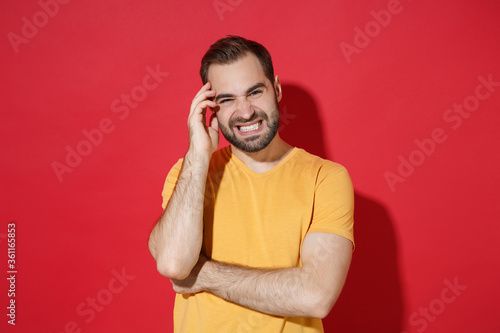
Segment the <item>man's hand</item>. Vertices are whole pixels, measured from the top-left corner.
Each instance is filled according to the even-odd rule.
[[[209,153],[208,157],[217,149],[219,141],[218,122],[215,112],[217,105],[212,99],[216,94],[215,90],[210,90],[211,86],[211,82],[207,82],[200,90],[194,98],[192,102],[188,119],[189,141],[189,150],[197,155]],[[209,125],[206,124],[206,114],[208,108],[213,112],[209,120]]]
[[[201,252],[197,263],[193,268],[191,272],[185,279],[179,280],[171,279],[174,291],[181,294],[197,293],[205,290],[201,280],[199,276],[201,270],[205,264],[208,260]]]

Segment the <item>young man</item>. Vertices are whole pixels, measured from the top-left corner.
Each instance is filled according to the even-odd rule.
[[[189,148],[186,154],[168,173],[163,192],[163,214],[151,232],[149,247],[160,273],[170,279],[177,294],[174,312],[174,332],[323,332],[321,320],[329,313],[343,287],[350,263],[353,249],[353,187],[346,169],[340,165],[320,158],[284,142],[277,133],[279,125],[279,102],[282,97],[281,83],[274,73],[270,54],[261,44],[235,36],[229,36],[214,43],[203,57],[200,73],[204,85],[193,100],[188,118]],[[217,150],[219,128],[231,146]],[[212,112],[207,125],[205,116],[206,112]]]

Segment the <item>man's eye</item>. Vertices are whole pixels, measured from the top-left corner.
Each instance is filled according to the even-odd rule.
[[[219,100],[219,104],[228,104],[229,101],[230,103],[231,99],[224,99],[220,101]]]
[[[262,92],[262,90],[254,90],[256,91],[252,91],[250,94],[250,96],[259,96]]]

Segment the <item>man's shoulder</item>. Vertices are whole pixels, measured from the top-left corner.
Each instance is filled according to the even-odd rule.
[[[294,162],[300,165],[307,166],[319,171],[328,173],[333,172],[337,172],[344,171],[347,169],[341,164],[322,157],[313,154],[308,152],[302,148],[294,148],[296,151],[294,158]]]

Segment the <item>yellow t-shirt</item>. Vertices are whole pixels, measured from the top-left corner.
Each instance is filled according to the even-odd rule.
[[[207,179],[204,208],[204,238],[202,250],[208,257],[223,262],[258,268],[300,267],[300,249],[305,236],[310,232],[323,232],[337,234],[353,241],[353,219],[354,197],[352,184],[346,169],[341,165],[310,154],[303,149],[295,148],[272,169],[264,173],[257,173],[251,170],[232,154],[229,146],[212,153]],[[293,318],[268,315],[233,304],[207,292],[194,294],[176,295],[174,313],[174,332],[190,332],[274,332],[301,333],[323,332],[321,320],[316,318]],[[182,158],[174,166],[168,174],[162,195],[164,210],[174,189],[182,164]]]

